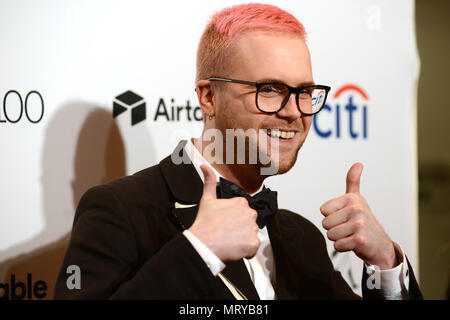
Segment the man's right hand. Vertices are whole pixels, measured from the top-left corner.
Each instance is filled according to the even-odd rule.
[[[257,212],[253,209],[249,207],[247,199],[243,197],[237,197],[230,199],[217,199],[216,190],[217,181],[214,172],[206,165],[201,165],[201,169],[204,175],[204,188],[197,216],[193,224],[188,230],[192,233],[216,255],[223,262],[230,261],[234,261],[244,258],[252,258],[256,253],[259,247],[260,243],[257,233],[259,229],[258,225],[256,224]]]

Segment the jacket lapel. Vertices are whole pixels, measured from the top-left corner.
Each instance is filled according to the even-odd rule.
[[[330,299],[327,295],[330,291],[329,285],[320,273],[322,266],[313,265],[309,262],[308,257],[301,252],[307,252],[306,248],[311,242],[307,240],[304,231],[292,226],[289,222],[281,218],[280,211],[275,215],[268,225],[268,231],[274,256],[276,277],[274,289],[277,299]]]
[[[182,230],[186,230],[187,229],[192,225],[195,220],[196,216],[198,212],[198,205],[193,206],[185,208],[174,208],[172,209],[172,213],[178,222],[182,229]]]
[[[184,148],[186,141],[181,141],[175,149],[171,156],[167,157],[161,161],[159,165],[164,178],[171,192],[173,203],[171,210],[172,217],[178,225],[181,230],[188,229],[194,222],[199,209],[199,205],[203,190],[203,183],[196,170],[185,153]],[[242,258],[240,261],[227,262],[225,269],[221,272],[248,298],[253,300],[260,299],[258,295]]]
[[[198,204],[202,195],[203,187],[203,183],[196,170],[184,150],[184,147],[188,141],[184,140],[179,143],[172,154],[161,161],[159,164],[162,174],[172,194],[174,202],[178,202],[181,204]]]
[[[225,268],[222,272],[234,285],[238,287],[240,291],[244,294],[247,299],[252,300],[258,300],[260,299],[255,287],[251,279],[247,268],[242,258],[241,260],[227,262]]]
[[[239,259],[241,260],[227,262],[225,269],[221,272],[250,300],[258,300],[259,296],[253,283],[243,260],[244,259]],[[188,229],[193,223],[198,212],[198,205],[186,208],[177,208],[173,209],[173,213],[176,219],[180,225],[183,229]]]
[[[277,299],[296,299],[297,297],[293,284],[297,283],[299,280],[296,273],[292,271],[292,260],[290,257],[291,252],[287,246],[287,244],[290,240],[290,234],[286,233],[282,234],[279,218],[279,214],[275,214],[267,226],[273,254],[276,276],[274,287],[275,294]]]

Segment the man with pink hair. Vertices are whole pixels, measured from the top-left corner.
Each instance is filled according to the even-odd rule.
[[[56,287],[55,298],[179,299],[359,299],[330,262],[322,234],[313,224],[300,215],[278,208],[276,192],[264,187],[263,182],[269,175],[285,173],[291,169],[311,127],[312,117],[324,106],[330,87],[314,83],[304,27],[295,17],[275,6],[260,4],[243,4],[224,9],[213,15],[200,40],[197,55],[196,91],[203,114],[204,129],[200,138],[180,142],[173,154],[156,165],[130,176],[90,189],[80,201],[76,214],[70,243]],[[323,204],[320,209],[324,217],[322,224],[337,251],[353,251],[364,263],[362,286],[363,299],[418,299],[422,297],[410,265],[400,247],[383,231],[359,189],[362,164],[356,163],[348,170],[345,194]],[[81,286],[70,290],[66,267],[77,264],[82,271]],[[237,145],[243,140],[242,149]]]

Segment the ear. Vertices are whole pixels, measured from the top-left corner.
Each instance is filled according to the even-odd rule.
[[[199,80],[196,84],[196,90],[198,98],[199,103],[203,113],[204,119],[211,115],[212,116],[216,115],[215,104],[215,92],[214,87],[211,81],[207,80]]]

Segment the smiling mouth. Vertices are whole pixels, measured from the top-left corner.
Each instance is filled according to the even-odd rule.
[[[274,139],[284,140],[288,140],[292,139],[295,135],[296,131],[289,130],[275,129],[268,129],[266,130],[265,130],[267,135]]]

